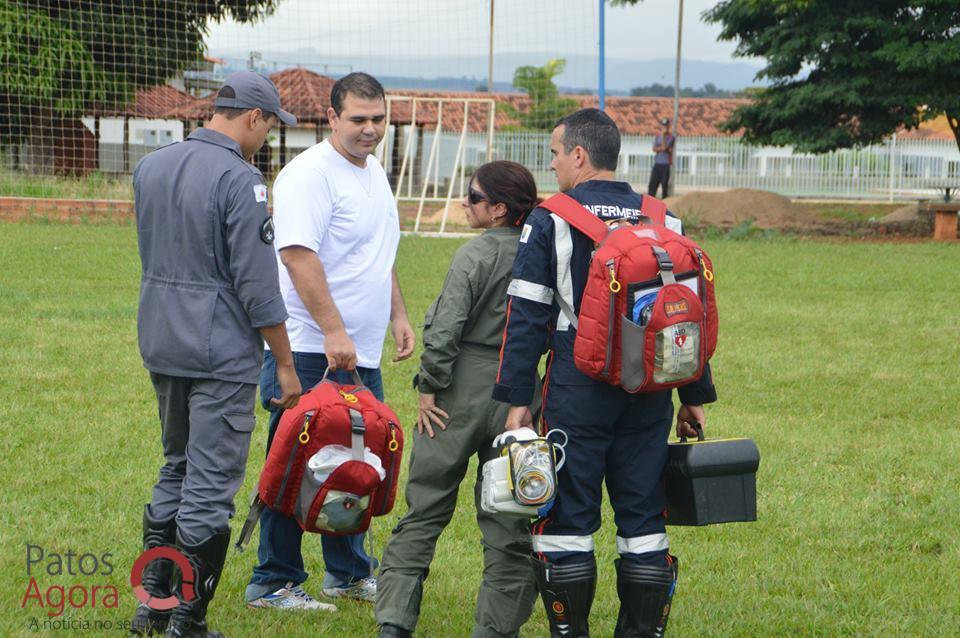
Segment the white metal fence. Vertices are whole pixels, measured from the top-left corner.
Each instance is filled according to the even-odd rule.
[[[704,137],[679,137],[672,175],[672,190],[678,193],[699,190],[742,188],[762,189],[793,197],[885,199],[909,199],[942,195],[944,188],[960,189],[960,151],[953,141],[929,140],[899,140],[894,136],[884,144],[817,155],[794,153],[791,148],[749,146],[736,138]],[[494,141],[494,156],[499,159],[511,159],[522,163],[535,172],[541,191],[548,192],[556,189],[556,182],[549,168],[549,133],[497,132]],[[623,136],[618,176],[644,192],[653,165],[652,136]]]

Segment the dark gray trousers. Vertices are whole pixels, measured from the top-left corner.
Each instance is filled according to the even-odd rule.
[[[151,377],[158,400],[165,464],[161,467],[158,480],[153,489],[150,511],[155,520],[167,520],[175,515],[181,536],[188,544],[200,544],[216,533],[228,529],[230,519],[234,513],[234,497],[243,482],[251,435],[255,425],[254,405],[256,394],[256,384],[170,376],[151,372]]]
[[[655,164],[652,170],[648,186],[648,194],[656,198],[656,194],[658,186],[662,186],[662,193],[661,198],[664,199],[669,196],[669,185],[671,170],[670,164]]]

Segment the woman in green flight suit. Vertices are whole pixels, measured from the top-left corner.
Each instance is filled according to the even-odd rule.
[[[529,520],[515,517],[493,516],[480,509],[480,466],[496,454],[491,441],[502,432],[508,406],[490,399],[499,364],[499,352],[507,309],[507,289],[524,219],[539,202],[534,178],[526,168],[516,162],[496,161],[482,165],[475,172],[463,204],[470,227],[486,229],[484,233],[465,244],[456,252],[439,296],[426,313],[423,338],[424,348],[416,384],[420,394],[418,422],[406,489],[407,512],[398,525],[386,547],[379,576],[376,616],[383,638],[412,636],[418,620],[423,588],[439,535],[450,521],[456,506],[458,489],[473,455],[480,457],[475,492],[477,519],[483,537],[484,571],[476,606],[473,638],[515,637],[531,613],[537,595],[530,557]],[[539,406],[539,387],[533,407],[534,412]]]

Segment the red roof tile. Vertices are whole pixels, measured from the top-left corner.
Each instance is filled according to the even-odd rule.
[[[623,134],[640,135],[656,135],[660,128],[659,119],[673,116],[673,98],[637,97],[609,97],[606,102],[606,111],[618,125]],[[720,131],[719,126],[736,108],[748,101],[735,99],[684,98],[680,102],[678,133],[685,136],[707,136],[730,135]],[[395,90],[387,94],[431,98],[462,98],[494,99],[497,103],[495,129],[519,125],[519,121],[500,105],[508,104],[521,113],[529,108],[530,102],[527,94],[515,93],[456,92],[410,90]],[[452,102],[444,105],[443,128],[448,131],[460,130],[463,118],[463,102]],[[474,133],[486,130],[488,112],[486,107],[478,104],[470,108],[468,129]],[[421,124],[436,125],[436,102],[423,102],[418,105],[418,120]],[[578,103],[580,107],[597,107],[596,96],[565,95]],[[409,106],[396,102],[394,107],[400,120],[409,122]]]
[[[135,102],[130,114],[137,117],[144,117],[157,118],[170,109],[193,102],[196,98],[187,93],[169,85],[163,85],[146,90],[142,89],[137,91]]]
[[[428,127],[436,126],[438,99],[452,100],[443,104],[443,130],[458,133],[463,124],[464,98],[496,101],[495,130],[519,126],[519,122],[505,104],[522,113],[530,107],[529,97],[522,93],[497,93],[394,89],[387,92],[390,97],[417,97],[417,124]],[[284,108],[294,114],[302,124],[327,124],[326,112],[334,79],[303,68],[292,68],[274,73],[270,76],[278,88]],[[214,94],[197,99],[168,85],[138,91],[134,105],[125,112],[131,116],[188,120],[207,120],[213,111]],[[673,117],[673,99],[657,97],[631,97],[611,96],[606,99],[606,111],[615,121],[624,135],[656,135],[660,128],[659,119]],[[720,131],[719,127],[738,107],[749,102],[744,99],[681,98],[677,131],[680,136],[740,136]],[[921,128],[910,131],[898,131],[898,135],[905,139],[954,140],[950,130],[926,123]],[[471,132],[486,132],[490,109],[485,102],[469,104],[467,129]],[[393,99],[391,105],[391,122],[395,124],[410,123],[412,101]],[[584,107],[597,106],[596,95],[563,95]]]
[[[293,113],[301,122],[323,122],[327,121],[326,112],[330,104],[330,93],[335,80],[304,68],[294,68],[273,73],[270,77],[278,88],[283,109]]]
[[[193,96],[172,86],[166,85],[161,85],[143,89],[137,89],[133,103],[125,107],[111,108],[94,108],[92,112],[102,116],[113,116],[126,115],[139,118],[166,118],[168,112],[174,109],[184,107],[197,99]]]
[[[299,122],[308,123],[326,122],[326,109],[328,108],[330,91],[335,81],[331,78],[319,74],[304,68],[297,67],[277,72],[270,75],[279,92],[283,108],[296,116]],[[180,105],[168,111],[165,117],[187,120],[207,120],[211,115],[214,108],[215,94],[211,94],[188,104]]]

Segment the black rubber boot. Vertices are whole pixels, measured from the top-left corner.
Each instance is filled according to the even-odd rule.
[[[164,521],[153,519],[150,515],[149,505],[145,505],[143,515],[143,551],[162,546],[174,546],[176,542],[176,522],[174,517]],[[163,599],[172,595],[173,563],[166,559],[159,559],[151,562],[144,569],[141,582],[145,588],[154,598]],[[171,611],[157,611],[142,602],[137,609],[130,626],[130,634],[137,636],[150,636],[163,634],[170,617]]]
[[[198,545],[188,545],[177,532],[177,547],[190,561],[194,567],[194,575],[182,575],[177,587],[177,592],[181,600],[180,604],[174,608],[164,638],[224,638],[223,634],[208,629],[206,622],[207,608],[213,597],[223,569],[230,538],[230,530],[225,530],[214,535]],[[185,596],[191,600],[184,600]]]
[[[534,559],[535,575],[550,625],[552,638],[589,638],[589,616],[596,589],[597,573],[595,557],[591,553],[587,561],[557,564]]]
[[[615,561],[617,576],[617,589],[621,604],[614,636],[618,638],[660,638],[664,636],[678,574],[678,566],[676,557],[668,555],[669,565],[653,566],[645,565],[629,560],[619,559]]]
[[[379,638],[412,638],[412,632],[398,626],[390,624],[383,624],[380,628]]]

